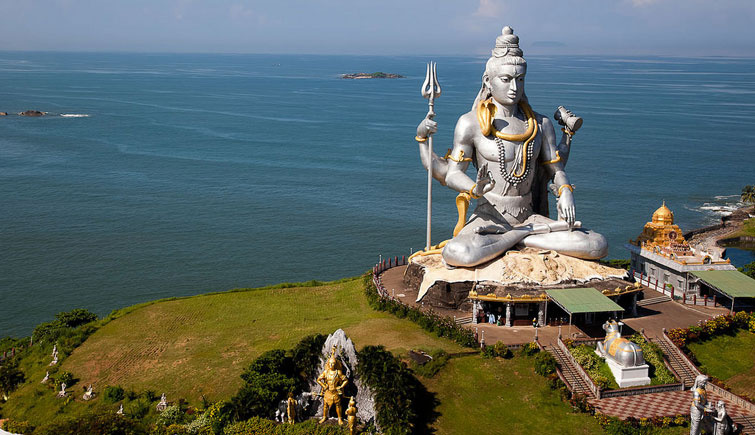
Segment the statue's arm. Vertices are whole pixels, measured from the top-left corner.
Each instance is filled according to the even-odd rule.
[[[429,158],[432,162],[432,174],[434,179],[445,185],[445,179],[447,172],[447,161],[430,150],[430,142],[427,138],[437,131],[437,123],[431,118],[435,115],[429,115],[417,126],[417,134],[416,138],[418,143],[421,160],[423,167],[427,170],[429,166]]]
[[[554,192],[558,197],[557,207],[559,214],[559,218],[567,221],[570,225],[574,223],[576,219],[575,207],[572,188],[564,168],[564,164],[557,155],[555,143],[555,133],[553,125],[547,117],[542,117],[542,121],[543,139],[538,158],[538,162],[548,175],[548,179],[552,179],[556,191]]]
[[[476,117],[471,112],[461,116],[455,128],[453,146],[448,162],[448,167],[445,182],[449,187],[459,192],[468,192],[476,184],[474,180],[467,175],[466,171],[474,155],[474,141],[477,125]]]

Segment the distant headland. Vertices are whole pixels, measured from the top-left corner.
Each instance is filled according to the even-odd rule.
[[[340,78],[347,79],[383,79],[387,78],[389,79],[404,78],[404,76],[398,74],[379,72],[372,73],[356,73],[342,74]]]

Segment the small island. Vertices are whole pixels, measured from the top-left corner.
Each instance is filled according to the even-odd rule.
[[[387,78],[389,79],[404,78],[404,76],[397,74],[388,73],[380,72],[375,72],[373,73],[356,73],[342,74],[340,78],[347,79],[383,79]]]

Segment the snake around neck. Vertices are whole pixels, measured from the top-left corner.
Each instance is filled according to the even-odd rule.
[[[499,171],[504,180],[515,186],[519,184],[526,179],[530,172],[533,150],[532,144],[538,132],[537,124],[534,113],[529,105],[526,101],[520,101],[519,106],[527,118],[528,129],[524,133],[516,135],[504,134],[494,128],[493,123],[496,111],[496,107],[491,98],[480,102],[477,111],[477,116],[481,131],[484,136],[495,135],[495,139],[499,152]],[[505,145],[504,141],[517,142],[524,141],[521,156],[521,161],[516,163],[515,168],[513,173],[509,173],[505,167]]]

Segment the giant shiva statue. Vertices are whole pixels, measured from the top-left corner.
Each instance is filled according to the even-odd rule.
[[[564,124],[564,134],[558,146],[552,122],[531,109],[524,91],[526,63],[518,43],[519,39],[510,27],[505,26],[486,65],[481,89],[470,111],[460,117],[456,125],[452,149],[443,157],[433,154],[429,163],[427,137],[437,131],[437,123],[433,120],[434,112],[430,111],[417,128],[417,139],[424,168],[431,164],[434,178],[450,188],[477,199],[477,204],[472,214],[457,234],[443,246],[442,257],[447,266],[472,267],[493,259],[519,243],[525,246],[556,251],[563,254],[585,259],[599,259],[607,254],[607,241],[601,234],[582,228],[576,219],[573,189],[564,170],[572,135],[581,125],[581,119],[560,107],[556,118]],[[548,219],[547,188],[548,184],[558,198],[557,205],[559,220]],[[477,169],[476,177],[471,178],[465,173],[471,162]]]

